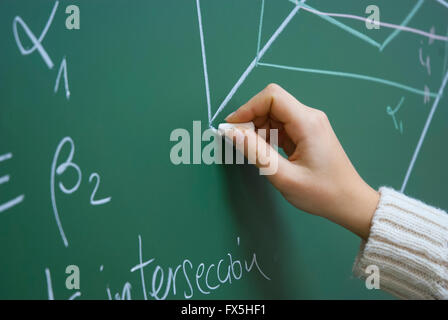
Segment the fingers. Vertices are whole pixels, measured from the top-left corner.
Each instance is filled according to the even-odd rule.
[[[281,190],[283,187],[287,174],[286,174],[292,165],[283,157],[261,136],[254,131],[249,129],[235,129],[237,128],[225,131],[225,135],[233,141],[236,149],[243,154],[247,158],[249,163],[256,165],[260,170],[260,175],[266,175],[271,182],[278,188]]]
[[[299,117],[300,112],[306,107],[296,100],[293,96],[276,84],[271,84],[255,96],[233,113],[226,118],[226,121],[234,123],[253,121],[257,128],[261,127],[266,121],[268,118],[280,123],[287,124],[292,122]]]

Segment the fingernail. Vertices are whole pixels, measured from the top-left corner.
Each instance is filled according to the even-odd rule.
[[[225,119],[226,120],[227,120],[232,117],[235,113],[236,112],[233,112],[229,114]]]

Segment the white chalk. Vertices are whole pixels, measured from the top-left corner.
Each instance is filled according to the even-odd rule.
[[[251,130],[255,130],[255,126],[254,126],[253,122],[246,122],[244,123],[223,123],[219,124],[218,129],[218,133],[222,136],[226,134],[224,133],[228,130],[239,129],[246,130],[250,129]]]

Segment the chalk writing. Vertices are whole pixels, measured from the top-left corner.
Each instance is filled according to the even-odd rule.
[[[45,268],[45,272],[47,287],[48,300],[55,300],[55,296],[54,295],[52,282],[50,269],[49,268]],[[77,291],[71,295],[68,299],[69,300],[73,300],[81,296],[81,291]]]
[[[152,274],[152,284],[150,292],[146,292],[145,272],[155,260],[155,257],[144,261],[142,253],[142,240],[139,234],[139,263],[131,268],[131,272],[140,271],[141,282],[144,298],[148,300],[148,295],[157,300],[166,299],[170,293],[177,296],[176,285],[180,280],[189,288],[183,292],[184,299],[190,299],[197,293],[207,295],[216,290],[222,285],[226,284],[230,285],[233,281],[242,279],[245,274],[255,270],[266,280],[271,280],[262,270],[258,263],[256,253],[252,253],[251,261],[235,259],[231,253],[227,253],[226,258],[222,258],[218,262],[209,264],[202,263],[195,264],[188,259],[184,259],[182,263],[174,267],[168,267],[168,270],[164,270],[160,265],[155,265]],[[237,238],[238,246],[240,242]]]
[[[389,106],[386,107],[387,114],[391,116],[392,117],[395,129],[399,131],[401,135],[403,132],[403,123],[400,119],[400,121],[397,120],[396,115],[396,114],[400,109],[404,101],[404,97],[403,96],[397,106],[393,109]]]
[[[0,203],[0,213],[12,208],[17,205],[23,202],[24,198],[25,198],[24,194],[20,194],[22,195],[17,196],[12,199],[11,199],[4,203]],[[14,155],[11,153],[5,153],[7,154],[0,155],[0,163],[7,160],[11,159]],[[4,184],[10,181],[10,174],[6,174],[8,175],[0,176],[0,185]]]
[[[56,1],[51,12],[46,24],[39,37],[37,38],[24,21],[20,16],[16,16],[13,20],[13,34],[17,45],[21,54],[24,55],[28,55],[32,53],[37,50],[45,63],[49,69],[53,69],[54,65],[53,61],[48,53],[45,49],[42,43],[51,25],[57,10],[60,1]],[[56,80],[54,90],[55,94],[58,89],[61,76],[63,75],[64,79],[64,84],[65,88],[66,98],[68,100],[70,96],[70,92],[68,83],[67,68],[66,58],[64,57],[61,63]],[[25,49],[20,38],[18,30],[18,25],[20,25],[32,43],[32,47],[29,49]]]
[[[58,145],[54,155],[51,167],[50,188],[52,206],[55,219],[62,239],[65,247],[68,247],[68,241],[63,228],[60,218],[56,200],[56,194],[55,189],[56,177],[62,176],[67,170],[71,169],[76,173],[76,178],[72,186],[68,188],[61,180],[58,184],[60,191],[65,194],[72,194],[79,189],[82,179],[82,172],[80,168],[73,160],[75,153],[75,145],[71,137],[64,137]],[[95,206],[108,203],[111,199],[111,197],[95,200],[95,196],[98,190],[100,179],[99,173],[91,173],[89,180],[90,183],[96,178],[97,182],[92,192],[90,199],[90,203]],[[59,158],[62,150],[65,145],[69,145],[69,153],[66,159],[59,164],[60,160]]]

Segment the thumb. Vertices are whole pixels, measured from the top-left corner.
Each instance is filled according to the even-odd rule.
[[[232,129],[224,131],[225,136],[233,141],[235,148],[245,156],[250,164],[253,164],[260,169],[260,175],[266,175],[267,177],[276,187],[280,189],[287,175],[288,167],[292,165],[287,160],[277,152],[278,131],[270,129],[270,140],[272,144],[267,143],[265,139],[266,135],[266,129],[258,129],[258,133],[252,129],[248,129],[236,127]]]

